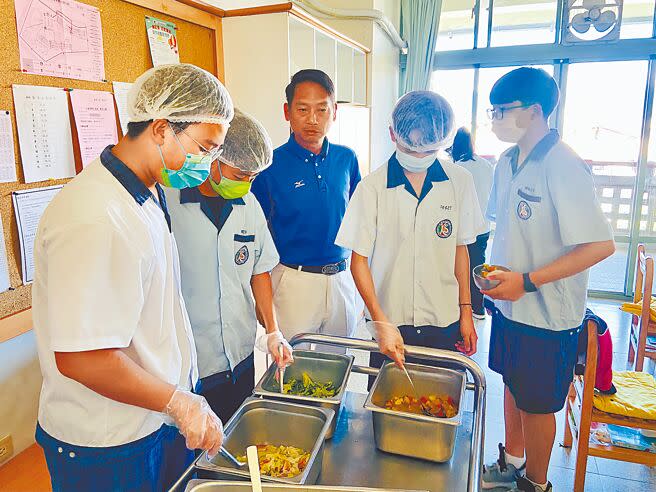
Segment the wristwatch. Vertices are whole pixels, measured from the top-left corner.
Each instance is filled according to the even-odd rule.
[[[536,292],[538,289],[535,285],[530,279],[530,275],[527,271],[527,273],[523,273],[523,284],[525,292],[529,293],[534,292]]]

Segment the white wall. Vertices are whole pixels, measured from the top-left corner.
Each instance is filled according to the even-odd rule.
[[[14,456],[34,443],[34,435],[37,417],[38,401],[42,380],[38,360],[34,335],[32,331],[0,344],[0,403],[0,438],[11,433],[14,447]]]
[[[371,109],[371,170],[375,169],[387,161],[394,148],[388,133],[389,118],[394,105],[398,97],[399,63],[399,51],[379,27],[372,21],[338,20],[319,18],[324,22],[339,31],[371,49],[369,57],[368,76],[368,104]],[[398,29],[400,17],[400,2],[396,0],[322,0],[329,7],[352,9],[376,9],[382,11]]]

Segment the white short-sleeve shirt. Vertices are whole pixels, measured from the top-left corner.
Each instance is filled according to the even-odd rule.
[[[477,195],[482,215],[485,215],[493,180],[494,169],[490,162],[478,155],[474,155],[472,160],[464,161],[458,161],[455,163],[467,169],[472,174]],[[490,230],[490,223],[486,219],[486,232]]]
[[[34,325],[43,379],[39,408],[38,422],[49,435],[70,444],[94,447],[117,446],[147,436],[169,421],[163,414],[109,399],[62,375],[57,368],[54,353],[119,348],[149,373],[171,384],[188,389],[198,380],[194,342],[181,291],[177,248],[169,227],[163,192],[158,189],[160,206],[153,195],[123,163],[108,149],[62,189],[46,209],[40,222],[34,246],[35,278],[32,292]]]
[[[166,189],[166,195],[172,221],[172,228],[180,249],[181,272],[183,293],[188,310],[198,353],[198,362],[201,379],[225,371],[234,371],[242,361],[253,353],[257,327],[255,305],[251,287],[251,279],[255,275],[271,271],[280,261],[260,205],[251,192],[242,198],[225,201],[220,209],[217,205],[223,199],[216,197],[203,197],[198,188],[182,190]]]
[[[493,186],[487,210],[487,217],[496,223],[490,263],[505,266],[516,272],[530,272],[540,269],[567,253],[579,244],[612,240],[613,236],[608,220],[603,215],[596,195],[590,167],[570,148],[560,140],[558,133],[554,129],[536,146],[522,166],[515,172],[518,147],[513,147],[502,154],[496,167]],[[494,300],[495,305],[506,318],[532,326],[559,331],[577,328],[582,322],[585,311],[589,271],[543,285],[534,293],[528,293],[516,302]]]
[[[459,319],[459,290],[454,271],[456,246],[473,243],[478,235],[485,232],[484,220],[481,214],[471,173],[452,162],[436,161],[428,170],[421,196],[417,197],[394,155],[388,162],[362,180],[352,197],[335,243],[368,258],[378,298],[383,310],[391,321],[399,325],[446,327]]]

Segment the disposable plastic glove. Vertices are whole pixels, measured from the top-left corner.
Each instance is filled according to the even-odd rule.
[[[217,455],[224,438],[222,422],[212,410],[204,397],[184,390],[176,389],[167,405],[164,413],[173,418],[176,426],[185,438],[187,448],[191,450],[198,449],[207,451],[210,459]]]
[[[260,336],[256,341],[256,347],[259,350],[272,356],[272,357],[280,369],[288,366],[293,362],[293,350],[287,341],[279,330],[276,330],[271,333]],[[280,354],[280,348],[281,344],[283,348],[283,354],[281,358]]]
[[[368,321],[365,326],[369,332],[378,343],[379,347],[381,353],[391,358],[399,368],[403,368],[405,363],[405,352],[404,341],[401,334],[396,325],[388,322],[376,321]]]

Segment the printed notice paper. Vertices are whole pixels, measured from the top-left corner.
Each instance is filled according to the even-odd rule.
[[[45,209],[56,194],[63,187],[62,185],[14,192],[13,191],[12,195],[19,237],[21,257],[21,267],[23,283],[27,284],[32,282],[34,278],[34,260],[33,253],[34,243],[39,221]]]
[[[33,86],[14,85],[13,90],[21,157],[26,183],[42,181],[50,179],[68,178],[75,176],[75,167],[67,96],[65,91],[60,88]]]
[[[13,133],[12,129],[11,116],[9,111],[0,110],[0,183],[17,182],[15,158]]]
[[[179,63],[179,56],[175,24],[151,17],[146,17],[146,25],[152,61],[154,67],[166,64],[175,64]]]
[[[132,85],[131,83],[119,82],[113,82],[113,90],[117,108],[118,110],[119,121],[121,126],[122,134],[127,135],[127,125],[129,121],[129,116],[127,108],[127,95]]]
[[[99,157],[102,151],[109,145],[117,144],[118,139],[116,121],[112,94],[108,92],[76,89],[71,91],[71,99],[78,137],[83,167],[87,166],[90,162]]]
[[[1,219],[0,221],[0,292],[4,292],[10,288],[10,280],[9,276],[6,249],[4,240],[3,227]]]
[[[26,73],[93,81],[103,81],[105,77],[102,34],[100,14],[97,8],[71,0],[15,0],[16,17],[21,70]]]

